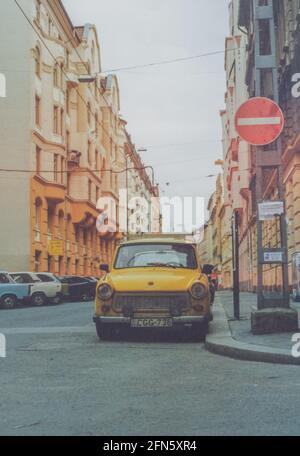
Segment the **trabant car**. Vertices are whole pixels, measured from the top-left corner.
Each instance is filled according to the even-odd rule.
[[[8,272],[0,271],[0,307],[4,309],[11,309],[15,307],[18,301],[22,301],[28,299],[29,295],[30,289],[29,285],[19,284],[14,281],[10,276]]]
[[[9,274],[17,283],[26,284],[30,284],[30,301],[32,305],[37,306],[42,306],[49,302],[54,304],[58,304],[62,298],[62,284],[58,281],[43,282],[38,276],[37,273],[27,272],[14,272]]]
[[[108,265],[102,265],[100,269],[106,273],[98,283],[96,295],[94,320],[99,339],[110,339],[116,329],[125,328],[133,330],[139,329],[159,328],[167,330],[175,328],[179,328],[193,339],[204,340],[212,317],[212,302],[209,283],[207,275],[203,273],[197,258],[195,246],[187,241],[159,239],[131,241],[121,244],[117,249],[111,269]]]

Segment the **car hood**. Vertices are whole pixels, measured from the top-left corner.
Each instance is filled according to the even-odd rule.
[[[138,268],[134,269],[130,269],[114,271],[107,276],[105,281],[109,283],[117,292],[136,292],[140,291],[153,292],[166,292],[187,291],[196,280],[200,280],[202,275],[199,270],[178,269],[164,268]]]

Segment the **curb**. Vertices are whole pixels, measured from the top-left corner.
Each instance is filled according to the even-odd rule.
[[[274,349],[270,347],[245,343],[233,339],[227,317],[222,304],[219,299],[216,299],[214,306],[214,320],[210,325],[210,329],[206,339],[205,348],[209,351],[215,354],[241,360],[249,361],[282,364],[300,365],[300,358],[294,358],[289,350],[283,349]]]

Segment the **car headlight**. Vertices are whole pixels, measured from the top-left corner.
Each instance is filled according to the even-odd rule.
[[[111,286],[107,284],[103,284],[99,286],[97,293],[98,293],[98,297],[102,300],[108,300],[112,297],[114,292]]]
[[[191,288],[191,290],[190,291],[193,298],[199,300],[203,299],[207,294],[208,292],[207,288],[202,284],[200,283],[195,283]]]

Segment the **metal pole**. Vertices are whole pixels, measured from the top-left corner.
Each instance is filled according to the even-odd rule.
[[[236,320],[240,320],[240,295],[239,272],[239,216],[237,211],[234,211],[232,222],[232,246],[233,274],[233,297],[234,317]]]

